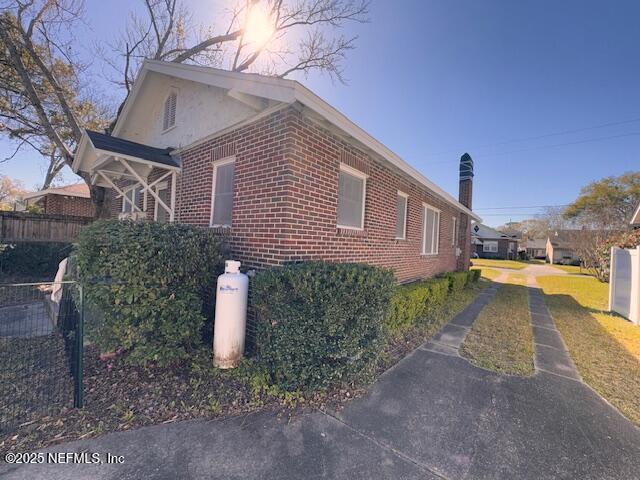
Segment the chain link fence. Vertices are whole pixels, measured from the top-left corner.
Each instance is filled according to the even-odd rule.
[[[52,414],[64,408],[82,407],[83,293],[81,287],[74,282],[43,282],[39,283],[0,284],[0,435],[38,416]]]

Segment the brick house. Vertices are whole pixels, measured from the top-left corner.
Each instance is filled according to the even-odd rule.
[[[178,222],[210,228],[227,239],[233,256],[251,269],[310,259],[366,263],[393,268],[398,280],[404,282],[452,270],[468,268],[470,251],[470,219],[480,220],[471,210],[473,162],[467,154],[461,159],[459,199],[455,199],[298,82],[252,74],[228,72],[210,68],[146,60],[110,137],[96,132],[84,132],[72,169],[90,173],[95,183],[113,191],[112,212],[121,218],[139,218]]]
[[[41,206],[45,214],[70,216],[85,217],[93,217],[95,214],[95,208],[90,196],[89,189],[85,182],[59,187],[51,188],[23,195],[24,206],[35,205]]]
[[[519,236],[514,233],[507,233],[501,232],[480,223],[473,222],[471,229],[471,241],[472,249],[478,258],[497,259],[512,260],[517,259]]]

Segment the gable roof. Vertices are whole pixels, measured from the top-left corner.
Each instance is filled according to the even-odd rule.
[[[481,223],[474,222],[471,228],[471,236],[481,239],[495,239],[520,240],[515,234],[509,234],[501,232],[488,226]]]
[[[631,225],[636,225],[640,226],[640,201],[638,205],[638,206],[634,213],[630,222]]]
[[[78,183],[59,187],[51,188],[25,194],[23,197],[24,200],[42,197],[48,194],[69,196],[85,198],[90,198],[90,193],[89,188],[85,182],[80,182]]]
[[[538,249],[545,249],[547,240],[546,238],[539,238],[537,239],[527,240],[523,246],[523,247],[527,248]]]
[[[300,103],[382,158],[386,161],[429,189],[442,199],[480,222],[481,218],[377,140],[362,129],[340,112],[297,81],[249,73],[233,72],[214,68],[150,60],[145,60],[134,84],[134,88],[126,101],[113,130],[113,135],[117,136],[123,127],[126,118],[142,88],[146,75],[153,72],[225,89],[236,94],[272,100],[286,104]]]
[[[172,149],[166,148],[164,149],[153,147],[90,130],[86,130],[87,135],[95,149],[140,158],[157,164],[175,167],[180,167],[179,162],[169,154]]]

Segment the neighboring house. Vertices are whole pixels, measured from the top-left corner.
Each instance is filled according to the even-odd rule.
[[[473,163],[468,154],[461,158],[459,199],[454,198],[297,81],[158,61],[145,62],[113,130],[113,136],[88,131],[82,136],[73,165],[74,171],[90,173],[95,184],[111,189],[115,216],[143,218],[208,227],[227,238],[232,256],[249,268],[258,268],[309,259],[368,263],[394,269],[398,281],[407,281],[469,266],[470,219],[481,220],[471,211]]]
[[[480,223],[473,222],[471,230],[471,236],[472,250],[479,258],[498,259],[516,259],[518,250],[519,234],[513,232],[503,233]]]
[[[580,231],[574,230],[556,230],[549,233],[546,243],[546,261],[552,264],[578,264],[580,259],[576,249],[577,236]]]
[[[547,241],[546,238],[527,240],[523,243],[522,247],[526,252],[526,253],[529,258],[542,259],[546,259],[546,245]]]
[[[95,213],[94,205],[90,197],[89,188],[85,182],[59,187],[51,188],[23,195],[23,209],[30,205],[36,205],[41,206],[44,214],[86,217],[93,217]]]
[[[635,211],[630,222],[631,225],[636,228],[640,228],[640,204],[639,202],[638,206]]]

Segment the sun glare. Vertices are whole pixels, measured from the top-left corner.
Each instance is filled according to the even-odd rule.
[[[270,17],[268,10],[262,4],[254,4],[251,9],[248,15],[244,37],[245,42],[260,45],[265,44],[269,39],[273,33],[274,29]]]

